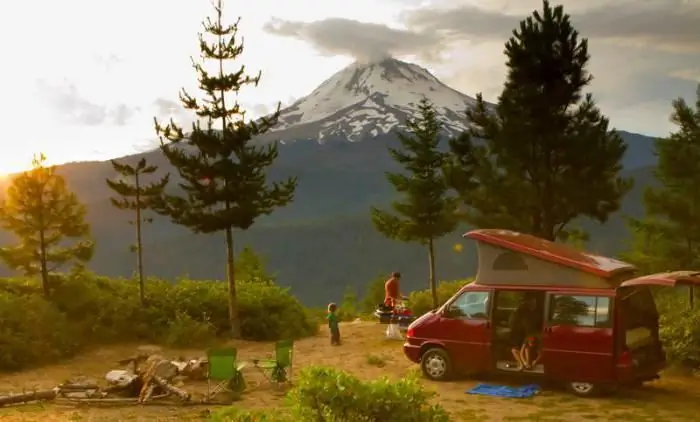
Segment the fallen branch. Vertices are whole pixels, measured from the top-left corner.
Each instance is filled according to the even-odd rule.
[[[153,380],[157,385],[180,398],[183,401],[190,401],[191,397],[190,393],[186,391],[167,382],[164,378],[157,376],[153,376]]]
[[[33,401],[37,401],[54,400],[59,392],[58,387],[50,390],[36,391],[2,397],[0,397],[0,407],[13,404],[25,403]]]

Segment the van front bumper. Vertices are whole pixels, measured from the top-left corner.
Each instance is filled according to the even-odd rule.
[[[420,363],[421,355],[420,346],[416,345],[413,345],[406,341],[403,346],[403,350],[406,357],[411,361],[415,363]]]

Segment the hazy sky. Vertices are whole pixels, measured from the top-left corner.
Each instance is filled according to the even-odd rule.
[[[0,5],[0,42],[3,66],[0,81],[0,117],[3,129],[0,173],[25,168],[34,152],[45,152],[52,163],[123,155],[154,145],[153,116],[181,115],[176,102],[180,87],[192,88],[196,80],[190,66],[190,56],[197,55],[197,36],[203,18],[212,12],[209,0],[98,0],[7,0]],[[249,1],[227,0],[224,8],[231,19],[242,16],[241,27],[246,49],[242,61],[252,71],[263,70],[260,86],[241,93],[240,101],[254,116],[282,101],[283,105],[309,93],[327,77],[354,60],[389,54],[422,64],[451,86],[471,96],[481,91],[487,100],[496,100],[504,79],[503,45],[516,23],[542,4],[539,0],[263,0]],[[700,73],[700,0],[562,0],[581,34],[590,39],[591,70],[595,78],[591,91],[617,128],[661,136],[674,128],[668,122],[671,100],[680,96],[693,97]]]

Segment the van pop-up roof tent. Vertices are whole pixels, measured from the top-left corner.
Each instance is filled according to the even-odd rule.
[[[580,251],[566,245],[553,242],[533,236],[512,231],[496,229],[484,229],[467,232],[464,237],[477,241],[478,259],[478,271],[475,283],[485,285],[515,285],[552,286],[590,288],[616,288],[624,281],[632,278],[636,269],[633,265],[617,260]]]

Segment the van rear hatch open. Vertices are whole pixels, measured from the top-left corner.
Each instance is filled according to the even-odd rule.
[[[620,356],[618,367],[628,366],[635,372],[626,375],[633,377],[645,377],[662,368],[665,363],[665,354],[659,338],[659,314],[651,290],[651,286],[664,287],[691,286],[700,286],[700,273],[689,271],[679,271],[674,272],[654,274],[633,279],[621,283],[619,290],[618,309],[618,340]]]

